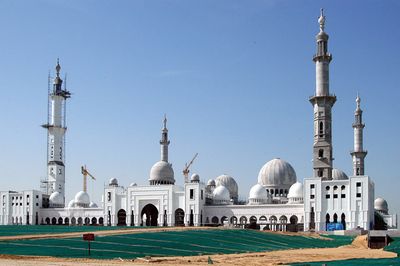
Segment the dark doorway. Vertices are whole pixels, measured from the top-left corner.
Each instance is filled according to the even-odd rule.
[[[128,225],[126,223],[126,211],[122,209],[120,209],[117,214],[118,220],[117,226],[124,226]]]
[[[194,226],[194,216],[192,208],[190,211],[189,224],[189,226]]]
[[[346,214],[342,213],[341,218],[341,222],[343,226],[343,230],[346,230],[346,226],[345,215]]]
[[[178,208],[175,212],[175,226],[184,226],[184,211],[182,209]]]
[[[158,224],[158,211],[156,207],[152,204],[147,204],[142,210],[141,214],[142,220],[142,224],[143,222],[144,214],[146,214],[146,224],[143,224],[144,227],[144,225],[149,226],[157,226]]]
[[[334,221],[332,222],[337,223],[338,221],[337,222],[338,218],[338,215],[335,213],[333,217]]]

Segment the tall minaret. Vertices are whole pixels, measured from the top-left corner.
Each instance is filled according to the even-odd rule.
[[[362,121],[362,112],[363,112],[360,107],[361,98],[357,95],[356,101],[357,105],[355,112],[355,120],[352,126],[354,130],[354,149],[351,153],[351,155],[353,159],[353,175],[355,176],[364,175],[364,169],[365,171],[364,163],[364,159],[367,155],[367,151],[363,150],[363,130],[365,126],[365,125]]]
[[[313,155],[313,161],[314,177],[318,177],[322,179],[332,179],[332,163],[333,159],[332,152],[332,115],[331,110],[336,100],[336,96],[329,94],[329,66],[332,56],[328,51],[328,43],[329,35],[324,31],[325,27],[325,17],[323,13],[323,9],[321,9],[321,14],[318,20],[320,26],[320,30],[316,37],[317,47],[317,51],[313,58],[316,65],[316,94],[309,99],[314,108],[314,132]]]
[[[65,89],[67,88],[62,88],[63,81],[60,77],[60,72],[61,68],[58,60],[57,59],[56,72],[56,76],[53,82],[53,86],[52,90],[49,90],[49,122],[42,126],[48,130],[48,160],[47,189],[47,195],[57,191],[61,194],[64,199],[65,204],[65,182],[64,149],[65,146],[64,137],[66,130],[66,119],[65,115],[66,99],[70,98],[70,92]]]
[[[166,115],[164,117],[162,133],[162,137],[160,141],[161,147],[161,161],[168,162],[168,147],[170,143],[170,142],[168,139],[167,119]]]

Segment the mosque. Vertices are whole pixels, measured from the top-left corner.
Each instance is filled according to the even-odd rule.
[[[168,157],[170,140],[168,135],[167,118],[164,118],[160,139],[161,157],[150,170],[148,185],[138,185],[133,183],[126,187],[119,184],[116,178],[110,179],[103,192],[102,202],[100,206],[91,201],[85,187],[66,205],[65,193],[64,136],[66,131],[65,110],[66,102],[71,96],[60,77],[61,66],[57,61],[56,74],[52,88],[49,92],[49,121],[43,125],[48,134],[48,150],[47,179],[41,182],[43,190],[9,191],[0,191],[0,225],[16,224],[21,225],[89,225],[112,226],[183,226],[226,225],[256,228],[275,231],[325,231],[358,229],[377,229],[378,222],[385,229],[397,229],[397,215],[388,213],[388,203],[382,198],[375,198],[375,185],[371,177],[365,174],[364,160],[367,154],[363,146],[363,129],[365,125],[362,120],[361,99],[357,96],[354,122],[352,126],[354,130],[354,149],[351,153],[353,164],[353,173],[349,177],[342,171],[332,167],[333,156],[332,133],[332,109],[337,97],[329,92],[329,65],[333,57],[328,51],[328,35],[325,31],[325,17],[322,11],[319,20],[319,32],[316,37],[317,48],[313,60],[316,66],[316,89],[314,94],[309,100],[313,107],[314,134],[313,151],[313,176],[300,183],[292,166],[283,159],[277,158],[268,161],[260,170],[254,186],[250,189],[247,201],[240,201],[238,197],[239,186],[232,176],[224,174],[210,180],[206,183],[201,182],[199,174],[194,174],[182,186],[176,184],[174,171]]]

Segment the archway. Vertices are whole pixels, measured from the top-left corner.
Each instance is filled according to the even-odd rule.
[[[103,217],[100,217],[99,219],[99,223],[100,225],[104,225],[104,221]]]
[[[241,216],[239,220],[240,224],[243,225],[247,223],[247,218],[245,216]]]
[[[298,231],[298,227],[297,225],[298,221],[298,217],[294,215],[292,215],[289,219],[290,224],[287,225],[287,230],[292,232],[296,232]]]
[[[77,220],[78,225],[82,225],[83,224],[83,220],[82,217],[79,217]]]
[[[226,216],[223,216],[221,219],[221,224],[224,225],[224,222],[229,220],[228,219]]]
[[[118,219],[117,226],[124,226],[128,225],[126,223],[126,211],[122,209],[120,209],[117,214]]]
[[[91,220],[91,224],[93,225],[97,225],[97,218],[95,217],[94,216]]]
[[[69,225],[69,219],[67,216],[64,220],[64,224],[67,225]]]
[[[146,215],[146,223],[142,225],[151,226],[157,226],[158,224],[158,209],[152,204],[147,204],[142,210],[141,214],[142,220],[143,223],[144,216],[145,213]]]
[[[72,225],[76,225],[76,218],[74,217],[71,218],[71,223]]]
[[[84,220],[85,225],[90,225],[90,218],[88,217],[87,216]]]
[[[343,230],[346,230],[346,226],[345,215],[343,212],[341,215],[341,222],[343,226]]]
[[[61,225],[63,224],[63,220],[60,216],[58,219],[58,224]]]
[[[51,221],[52,225],[56,225],[57,224],[57,220],[54,216]]]
[[[176,209],[175,214],[175,226],[184,226],[184,212],[181,208],[177,208],[179,209]]]
[[[49,225],[50,225],[50,219],[48,216],[45,220],[46,224]],[[14,221],[13,222],[14,224]]]
[[[238,224],[237,223],[237,217],[236,216],[232,216],[230,219],[230,223],[234,225]]]
[[[335,212],[333,217],[334,221],[332,222],[337,223],[338,222],[337,219],[338,221],[338,216]]]
[[[219,221],[218,217],[214,216],[214,218],[213,216],[211,220],[212,224],[217,225],[218,225]]]

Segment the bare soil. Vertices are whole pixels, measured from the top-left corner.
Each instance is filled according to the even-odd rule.
[[[397,257],[396,253],[385,251],[381,249],[367,249],[366,236],[358,236],[351,245],[334,248],[308,249],[298,249],[277,251],[253,253],[234,254],[226,255],[211,255],[210,257],[215,265],[228,265],[247,266],[252,265],[256,266],[260,265],[283,265],[298,262],[327,261],[362,258],[392,258]],[[120,259],[110,260],[78,259],[69,259],[49,257],[19,256],[5,255],[0,255],[0,265],[18,266],[23,265],[31,266],[44,265],[61,266],[86,265],[90,266],[95,265],[160,265],[164,266],[181,265],[204,265],[208,263],[209,256],[164,257],[139,258],[134,260],[124,260]],[[159,228],[112,230],[108,231],[94,232],[97,235],[104,235],[134,233],[145,232],[143,231],[153,232],[177,230],[192,230],[182,227],[176,228]],[[30,239],[79,236],[83,233],[70,233],[53,235],[29,236],[22,236],[8,237],[7,240],[14,239]],[[303,233],[308,236],[321,237],[317,234]],[[0,240],[5,240],[3,236]],[[197,230],[202,228],[194,228]]]

